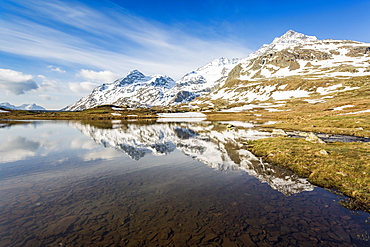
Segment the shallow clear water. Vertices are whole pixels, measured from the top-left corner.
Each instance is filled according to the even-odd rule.
[[[0,129],[0,246],[368,246],[370,235],[369,214],[362,212],[353,212],[340,206],[338,202],[341,198],[320,188],[315,187],[286,170],[262,163],[245,149],[247,139],[261,138],[266,134],[253,129],[227,129],[224,125],[215,123],[170,123],[146,124],[132,123],[124,124],[65,122],[50,122],[15,125]]]

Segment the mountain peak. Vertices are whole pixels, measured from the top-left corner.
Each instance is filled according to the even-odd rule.
[[[223,66],[230,63],[230,60],[228,58],[222,57],[214,60],[210,63],[209,64],[213,66]]]
[[[310,41],[315,41],[318,39],[314,36],[310,36],[300,33],[296,32],[292,30],[290,30],[280,37],[275,38],[272,43],[273,44],[285,44],[298,43]]]
[[[131,71],[126,75],[126,77],[119,79],[114,82],[116,84],[118,84],[118,86],[123,86],[134,83],[147,77],[142,73],[136,69]]]
[[[319,40],[314,36],[310,36],[290,30],[281,36],[275,38],[272,43],[263,45],[256,51],[252,53],[245,59],[243,60],[249,60],[255,58],[273,50],[281,50],[295,44],[304,43]]]
[[[133,78],[138,79],[143,78],[146,76],[138,70],[135,69],[131,71],[126,75],[125,79],[126,78]]]

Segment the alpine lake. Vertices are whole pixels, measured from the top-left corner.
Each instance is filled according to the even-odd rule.
[[[360,211],[350,211],[338,203],[343,197],[313,185],[289,171],[263,162],[247,150],[248,140],[267,137],[271,134],[259,131],[258,127],[246,122],[233,122],[234,128],[225,127],[229,123],[188,120],[175,120],[147,122],[130,121],[126,122],[36,121],[1,126],[0,135],[0,246],[212,246],[370,246],[370,214]]]

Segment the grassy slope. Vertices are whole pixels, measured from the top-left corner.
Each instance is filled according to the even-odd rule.
[[[370,147],[369,143],[337,143],[317,144],[311,143],[302,139],[279,137],[277,138],[271,138],[258,140],[250,142],[250,150],[256,155],[261,157],[267,162],[287,168],[308,179],[312,183],[322,187],[337,190],[350,197],[356,199],[356,203],[361,209],[369,211],[370,199]],[[323,149],[327,152],[322,152]]]
[[[9,112],[4,113],[0,113],[0,119],[15,119],[13,120],[22,119],[26,119],[31,120],[35,119],[54,120],[103,120],[126,119],[134,119],[141,118],[139,119],[150,118],[156,118],[156,112],[149,109],[123,110],[113,110],[111,106],[103,106],[89,109],[79,112],[50,112],[36,111],[14,110],[5,110]],[[121,115],[112,115],[112,113],[117,114]]]

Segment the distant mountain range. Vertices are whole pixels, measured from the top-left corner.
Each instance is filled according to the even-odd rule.
[[[309,36],[290,30],[282,36],[274,39],[271,44],[263,45],[260,49],[243,59],[231,59],[223,58],[217,59],[206,65],[185,75],[179,80],[175,82],[172,78],[162,75],[146,76],[137,70],[132,71],[125,77],[110,83],[99,86],[88,95],[62,110],[77,111],[105,104],[124,105],[131,107],[174,106],[178,105],[195,108],[215,108],[221,105],[226,108],[235,104],[248,104],[253,102],[274,101],[284,100],[292,98],[303,98],[318,94],[325,95],[329,93],[353,90],[359,88],[342,84],[340,80],[356,77],[370,76],[370,44],[366,43],[346,40],[319,40],[314,36]]]
[[[23,104],[19,106],[15,106],[7,102],[3,102],[5,103],[0,103],[0,108],[14,110],[47,110],[43,107],[35,104]]]
[[[189,102],[197,97],[206,95],[224,83],[230,70],[239,62],[239,58],[230,60],[225,58],[219,58],[204,66],[183,76],[180,80],[176,82],[170,77],[163,75],[146,76],[137,70],[133,70],[125,77],[108,84],[104,84],[95,88],[90,94],[84,97],[77,102],[63,109],[69,111],[77,111],[86,109],[105,104],[124,105],[131,107],[146,107],[172,105]]]

